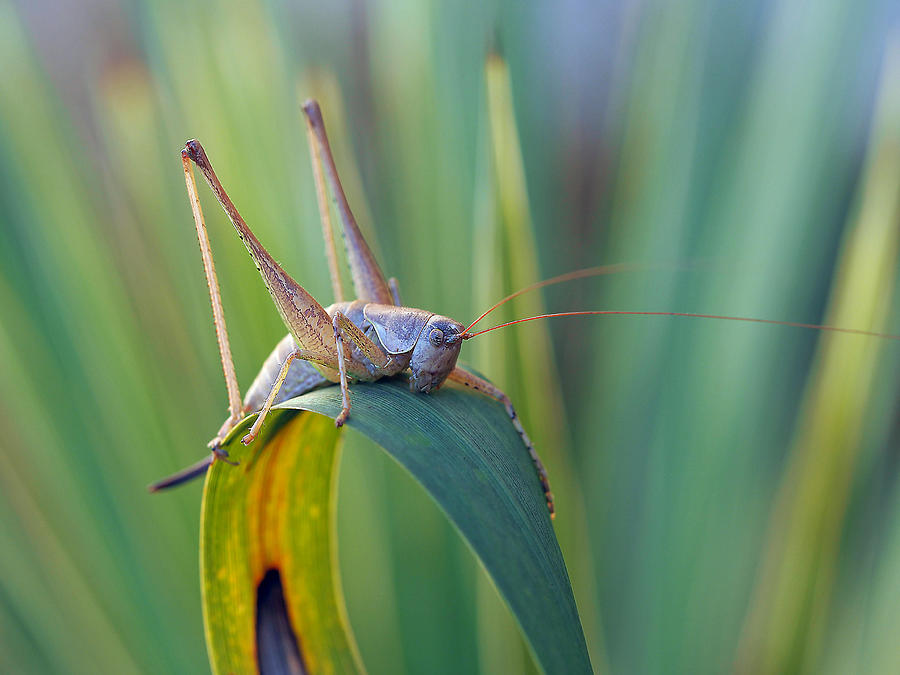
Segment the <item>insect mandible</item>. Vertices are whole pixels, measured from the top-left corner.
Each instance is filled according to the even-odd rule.
[[[340,428],[351,414],[350,383],[407,374],[411,391],[428,394],[449,381],[468,387],[502,403],[532,460],[552,518],[556,513],[547,473],[507,394],[486,380],[456,364],[463,341],[496,329],[541,318],[586,315],[674,316],[756,322],[892,338],[898,337],[863,330],[763,319],[690,313],[599,310],[555,313],[523,318],[476,332],[471,328],[497,307],[520,294],[547,285],[577,278],[621,271],[628,265],[612,265],[573,272],[527,286],[499,301],[468,326],[430,311],[402,306],[396,279],[386,279],[357,225],[340,182],[319,106],[313,99],[303,104],[328,264],[336,302],[324,308],[274,260],[247,226],[217,177],[200,142],[189,140],[181,152],[185,179],[207,279],[229,402],[229,415],[209,445],[211,454],[196,464],[150,486],[151,492],[175,486],[202,475],[216,459],[231,462],[221,444],[245,414],[260,413],[241,443],[248,444],[256,438],[272,406],[321,386],[340,383],[343,406],[334,423]],[[242,401],[238,387],[212,255],[194,179],[192,164],[198,167],[249,252],[289,332],[273,349]],[[342,224],[346,251],[356,298],[346,301],[339,273],[325,182],[334,196]]]

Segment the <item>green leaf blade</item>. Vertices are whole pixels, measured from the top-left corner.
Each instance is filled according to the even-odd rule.
[[[353,386],[353,409],[348,426],[371,438],[412,474],[441,507],[483,565],[520,625],[537,661],[547,673],[591,672],[591,665],[566,568],[531,460],[501,405],[482,396],[448,387],[428,397],[411,393],[401,380]],[[340,394],[336,386],[308,393],[282,404],[282,408],[308,410],[334,418],[340,411]]]
[[[306,393],[273,409],[258,441],[247,449],[238,442],[255,416],[242,420],[223,445],[240,466],[216,462],[207,475],[202,509],[201,550],[204,613],[209,653],[214,672],[243,672],[257,669],[255,609],[257,588],[268,570],[279,570],[288,615],[306,672],[351,672],[363,670],[345,614],[334,552],[334,518],[339,434],[331,421],[341,410],[340,389],[330,387]],[[353,410],[347,426],[370,438],[411,474],[442,509],[484,567],[521,628],[537,662],[547,673],[590,673],[592,668],[566,568],[530,457],[501,405],[476,393],[449,386],[430,396],[411,393],[402,379],[353,385]]]

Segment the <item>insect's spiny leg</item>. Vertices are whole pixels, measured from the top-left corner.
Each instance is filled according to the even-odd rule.
[[[555,508],[553,495],[550,487],[548,474],[533,444],[525,431],[509,397],[501,390],[487,381],[458,367],[449,374],[448,379],[485,394],[497,400],[503,404],[516,430],[529,453],[542,487],[551,519],[555,517]]]
[[[534,446],[523,427],[513,406],[509,399],[504,395],[505,400],[500,399],[510,417],[514,426],[528,451],[537,472],[547,503],[551,518],[555,518],[555,511],[553,495],[550,487],[548,474]]]
[[[346,365],[345,360],[343,339],[341,333],[340,319],[343,315],[340,312],[336,311],[332,319],[332,323],[337,350],[341,392],[342,396],[342,408],[341,412],[335,420],[335,425],[340,428],[346,422],[349,417],[351,405],[350,400]]]
[[[247,445],[257,437],[264,421],[280,388],[283,383],[293,359],[298,355],[297,352],[292,352],[285,361],[271,389],[257,418],[248,433],[242,437],[241,442],[243,445]],[[213,449],[215,453],[215,446]]]
[[[338,175],[334,159],[327,136],[321,111],[317,102],[309,99],[302,106],[310,132],[314,136],[319,147],[318,155],[322,162],[325,178],[330,185],[343,225],[344,241],[357,299],[391,305],[392,297],[385,278],[359,228],[350,208]]]
[[[186,151],[182,151],[182,157],[186,183],[209,289],[215,327],[228,395],[230,416],[227,424],[235,424],[240,417],[241,411],[241,398],[229,342],[220,292],[208,237],[197,192],[192,168]]]
[[[273,384],[256,420],[250,430],[241,440],[242,444],[247,445],[257,437],[261,429],[262,425],[286,379],[291,365],[294,359],[298,358],[309,360],[316,357],[314,353],[303,349],[298,348],[289,353],[281,367],[278,376]]]
[[[321,154],[314,130],[307,118],[307,132],[310,150],[313,173],[325,245],[326,253],[332,284],[335,302],[341,302],[345,300],[345,295],[339,269],[329,206],[323,173]]]

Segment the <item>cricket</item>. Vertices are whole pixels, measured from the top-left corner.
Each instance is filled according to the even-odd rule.
[[[307,130],[317,199],[335,302],[325,308],[278,264],[248,227],[222,186],[200,142],[190,139],[181,152],[185,180],[209,289],[215,327],[228,396],[229,415],[208,445],[212,453],[194,465],[149,486],[153,492],[179,485],[204,474],[215,460],[233,463],[221,444],[245,415],[259,413],[242,442],[246,446],[256,438],[272,406],[321,386],[340,384],[342,408],[334,423],[340,428],[351,415],[350,385],[354,382],[371,382],[386,377],[407,376],[411,391],[429,395],[448,381],[471,389],[502,403],[532,462],[552,519],[556,512],[547,472],[508,395],[488,381],[456,364],[464,341],[491,331],[528,321],[547,318],[595,315],[668,316],[762,323],[898,340],[899,336],[858,329],[767,319],[694,313],[599,310],[561,312],[527,317],[473,332],[474,326],[502,304],[522,294],[551,284],[632,269],[638,266],[621,264],[579,270],[532,284],[501,299],[468,325],[449,317],[402,305],[397,279],[386,279],[361,233],[342,188],[318,103],[312,99],[302,104]],[[214,263],[194,177],[193,164],[199,169],[251,256],[289,333],[277,343],[242,400],[234,367]],[[327,190],[331,190],[340,219],[355,299],[346,299],[339,270]]]

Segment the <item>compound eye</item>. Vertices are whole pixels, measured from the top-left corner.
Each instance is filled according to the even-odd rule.
[[[439,346],[443,343],[444,339],[444,334],[442,330],[438,328],[433,328],[429,333],[428,337],[430,342],[435,346]]]

